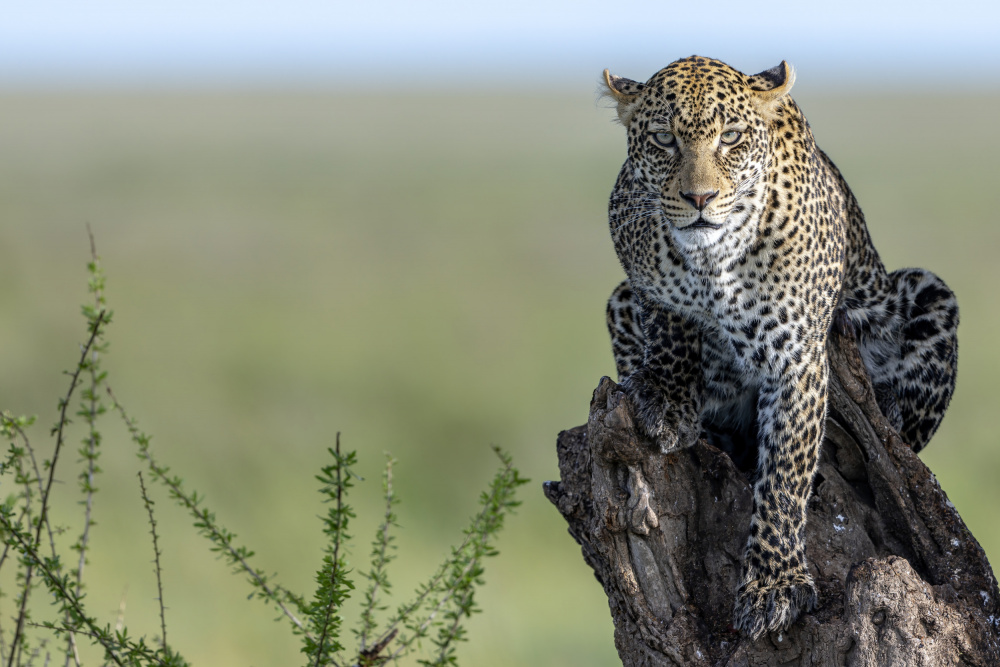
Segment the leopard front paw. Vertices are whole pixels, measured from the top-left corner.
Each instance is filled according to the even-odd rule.
[[[637,427],[640,432],[658,445],[661,451],[665,452],[692,444],[698,437],[700,428],[692,418],[685,418],[667,396],[663,389],[646,368],[640,368],[622,381],[621,386],[628,398]]]
[[[751,640],[756,640],[767,632],[787,630],[802,613],[815,610],[817,602],[817,592],[811,577],[804,568],[781,574],[775,580],[753,579],[746,581],[738,588],[733,623],[736,629]]]
[[[660,447],[661,451],[666,452],[677,448],[680,444],[676,423],[677,419],[663,391],[644,367],[634,372],[622,381],[621,386],[628,398],[637,429]]]

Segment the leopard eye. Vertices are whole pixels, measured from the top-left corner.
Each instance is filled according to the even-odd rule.
[[[728,145],[732,145],[738,142],[742,135],[742,133],[735,130],[731,130],[726,132],[722,133],[721,138],[721,143]]]
[[[672,132],[666,131],[661,131],[653,133],[653,142],[662,147],[674,147],[676,144],[676,137]]]

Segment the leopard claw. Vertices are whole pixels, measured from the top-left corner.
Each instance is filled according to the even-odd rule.
[[[652,381],[642,369],[625,378],[621,385],[628,399],[636,425],[640,433],[655,443],[663,453],[676,449],[680,443],[677,430],[670,425],[670,421],[675,421],[676,417],[661,389]]]
[[[779,577],[776,581],[765,583],[758,580],[752,580],[744,583],[738,588],[733,623],[734,627],[745,636],[754,641],[770,631],[785,631],[804,613],[814,610],[817,604],[817,591],[808,572],[802,571]]]

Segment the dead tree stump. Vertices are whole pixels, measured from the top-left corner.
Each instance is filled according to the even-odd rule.
[[[1000,598],[995,578],[983,551],[931,473],[881,415],[854,340],[831,331],[828,352],[832,369],[826,439],[808,508],[807,556],[819,593],[819,609],[801,618],[785,633],[770,633],[753,643],[732,631],[731,619],[742,554],[749,529],[753,497],[750,482],[726,454],[702,440],[685,449],[665,455],[636,434],[624,395],[616,383],[605,377],[595,391],[588,424],[562,432],[557,443],[561,480],[544,484],[546,496],[558,507],[608,598],[619,656],[625,666],[888,666],[1000,665]]]

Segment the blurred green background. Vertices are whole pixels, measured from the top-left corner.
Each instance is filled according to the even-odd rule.
[[[0,102],[0,408],[41,416],[33,443],[48,449],[47,431],[84,333],[78,305],[86,299],[87,223],[91,223],[108,276],[107,296],[115,313],[105,365],[118,395],[150,434],[158,457],[203,493],[221,521],[257,552],[256,564],[296,591],[309,592],[322,550],[315,476],[337,431],[360,458],[353,564],[363,569],[380,512],[379,477],[386,450],[399,459],[395,474],[400,506],[399,557],[390,573],[401,603],[455,542],[497,464],[488,445],[500,444],[532,482],[521,490],[523,505],[507,524],[478,599],[486,612],[474,618],[458,655],[463,665],[604,665],[616,662],[607,602],[557,513],[540,492],[543,480],[558,478],[554,443],[559,430],[585,422],[591,390],[614,367],[603,323],[604,300],[622,275],[606,230],[606,199],[624,154],[624,132],[592,96],[511,90],[491,94],[161,93],[3,93]],[[1000,455],[996,432],[1000,354],[996,345],[1000,191],[993,156],[1000,152],[999,96],[803,90],[796,95],[822,145],[846,175],[867,214],[873,237],[888,267],[923,266],[941,275],[958,295],[962,310],[959,383],[949,414],[924,457],[994,563],[1000,556]],[[163,546],[168,628],[172,643],[197,665],[298,665],[298,643],[270,608],[246,598],[249,589],[210,554],[184,514],[154,487]],[[88,601],[92,612],[112,622],[123,596],[131,632],[158,634],[151,551],[135,473],[139,467],[123,428],[106,418]],[[77,526],[76,463],[72,454],[63,461],[57,521]]]

